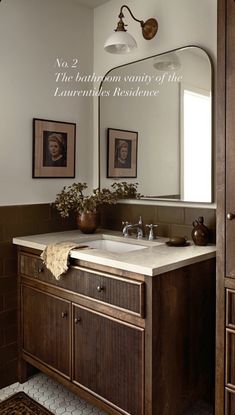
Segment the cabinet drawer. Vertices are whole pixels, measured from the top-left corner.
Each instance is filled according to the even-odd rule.
[[[226,324],[227,326],[235,329],[235,291],[230,289],[227,289],[226,292]]]
[[[102,272],[98,272],[89,270],[89,271],[84,268],[77,267],[70,269],[69,273],[74,274],[77,286],[76,291],[83,295],[119,308],[125,309],[143,317],[144,313],[144,284],[145,283],[129,279],[127,280],[120,277],[110,275]]]
[[[40,257],[28,254],[20,254],[19,259],[19,270],[20,274],[36,278],[38,278],[40,273],[44,270],[43,263]]]
[[[70,267],[66,273],[61,276],[60,280],[56,280],[52,274],[43,265],[41,258],[33,255],[21,254],[19,262],[20,274],[35,278],[41,281],[55,285],[80,294],[93,299],[121,309],[124,309],[141,317],[144,317],[144,282],[141,282],[112,275],[97,271],[90,270],[80,267]]]

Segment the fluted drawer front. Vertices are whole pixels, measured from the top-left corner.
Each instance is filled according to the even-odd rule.
[[[70,267],[68,271],[60,277],[58,281],[44,266],[40,257],[28,254],[20,254],[20,273],[27,276],[67,289],[93,299],[110,305],[116,307],[127,310],[141,317],[144,317],[144,282],[140,282],[132,279],[125,279],[121,277],[87,269],[80,267]]]
[[[141,316],[144,314],[144,283],[128,279],[128,280],[100,272],[92,271],[77,267],[70,270],[69,272],[73,277],[76,282],[76,291],[83,295],[87,296],[99,301],[104,302],[117,307],[131,311]]]
[[[19,269],[21,274],[24,275],[36,278],[38,278],[40,273],[44,272],[45,271],[45,267],[43,267],[43,263],[41,259],[39,259],[41,258],[34,255],[26,254],[21,254],[19,257]]]

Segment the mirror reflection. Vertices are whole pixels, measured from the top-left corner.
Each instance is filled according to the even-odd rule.
[[[192,202],[212,202],[212,72],[210,59],[205,51],[197,47],[186,47],[152,57],[115,68],[108,72],[101,86],[99,102],[100,129],[99,133],[100,147],[100,187],[109,187],[114,179],[123,181],[139,183],[138,190],[145,198],[156,199],[178,200]],[[117,163],[117,149],[128,154],[128,163],[122,165]]]

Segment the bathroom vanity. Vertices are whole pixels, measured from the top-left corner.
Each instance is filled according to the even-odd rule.
[[[192,244],[185,247],[172,248],[165,245],[165,240],[160,238],[156,241],[139,241],[129,238],[125,240],[114,233],[110,234],[81,235],[78,230],[44,235],[15,238],[14,243],[18,245],[19,329],[19,381],[24,382],[30,374],[33,368],[37,368],[62,383],[69,389],[98,406],[109,414],[152,415],[180,415],[195,401],[211,397],[213,391],[214,341],[215,261],[215,246],[197,247]],[[43,265],[40,254],[46,244],[65,240],[89,243],[89,239],[107,239],[128,244],[139,245],[139,249],[121,253],[96,249],[71,250],[69,270],[58,280]]]

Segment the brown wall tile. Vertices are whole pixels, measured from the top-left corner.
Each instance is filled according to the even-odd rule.
[[[0,328],[0,349],[5,343],[5,339],[4,332],[3,328]],[[1,379],[1,375],[0,377]]]
[[[0,224],[0,241],[3,240],[3,226],[4,225]]]
[[[124,227],[120,224],[124,220],[132,223],[136,222],[141,215],[144,224],[151,223],[149,222],[159,225],[156,231],[157,235],[167,237],[176,236],[176,231],[179,236],[187,236],[187,238],[191,239],[192,221],[200,216],[204,216],[212,235],[212,241],[215,241],[215,211],[210,209],[189,208],[165,206],[150,206],[146,205],[124,204],[121,203],[116,205],[102,208],[101,213],[101,227],[116,230],[120,230]]]
[[[7,292],[11,292],[16,289],[17,283],[17,279],[16,275],[12,276],[8,276],[0,277],[0,290],[1,294],[5,294]]]
[[[196,218],[197,220],[199,216],[203,216],[205,225],[210,228],[215,228],[216,224],[216,211],[212,209],[204,209],[199,213],[199,209],[193,208],[185,208],[185,224],[188,225],[192,225],[193,222]]]
[[[4,241],[0,241],[0,259],[4,259],[9,258],[16,257],[17,247],[13,245],[11,241],[8,242]]]
[[[165,223],[182,224],[184,223],[184,208],[178,207],[172,207],[164,206],[166,207],[160,206],[158,208],[158,212],[157,221],[161,223]]]
[[[3,258],[0,258],[0,278],[3,274]]]
[[[4,307],[4,297],[2,293],[0,295],[0,313],[3,311]]]
[[[172,237],[177,236],[181,236],[191,240],[192,239],[191,235],[192,229],[192,227],[184,225],[173,225],[175,224],[171,225],[170,236]]]
[[[7,345],[12,343],[16,343],[17,341],[17,327],[15,323],[14,325],[7,327],[6,327],[4,335],[5,337],[5,344]]]
[[[170,225],[166,224],[164,224],[158,223],[158,225],[156,231],[156,235],[158,236],[165,237],[169,237],[170,235]]]
[[[24,221],[25,221],[27,217],[27,221],[31,222],[40,221],[46,221],[51,220],[51,208],[50,204],[37,204],[35,205],[29,205],[21,206],[19,207],[19,211],[20,219]]]
[[[3,240],[8,241],[12,241],[13,236],[14,237],[35,234],[36,226],[35,221],[22,220],[17,222],[17,217],[15,222],[6,223],[3,227]]]
[[[131,218],[131,222],[134,223],[138,223],[140,217],[141,217],[144,224],[152,224],[150,223],[156,224],[157,222],[157,207],[144,205],[132,205],[130,206]]]
[[[1,225],[5,225],[8,222],[14,221],[16,219],[14,218],[19,218],[20,206],[1,206],[0,209],[0,223]]]
[[[4,311],[0,313],[0,325],[2,329],[5,329],[7,327],[14,326],[16,323],[17,312],[15,308],[14,310]]]
[[[4,299],[4,309],[5,311],[15,309],[17,308],[17,290],[13,290],[15,291],[10,291],[6,293],[5,292]]]
[[[17,272],[17,259],[16,257],[12,257],[10,258],[6,258],[4,261],[4,265],[3,269],[4,271],[4,275],[9,275],[18,273]]]
[[[17,358],[17,344],[15,343],[13,343],[6,346],[1,347],[0,350],[0,369],[1,367],[1,366],[5,365],[6,362],[9,361],[13,360]]]
[[[15,359],[10,361],[6,361],[4,365],[0,368],[1,373],[0,380],[0,388],[2,388],[6,386],[14,383],[17,382],[17,360],[15,357]]]

